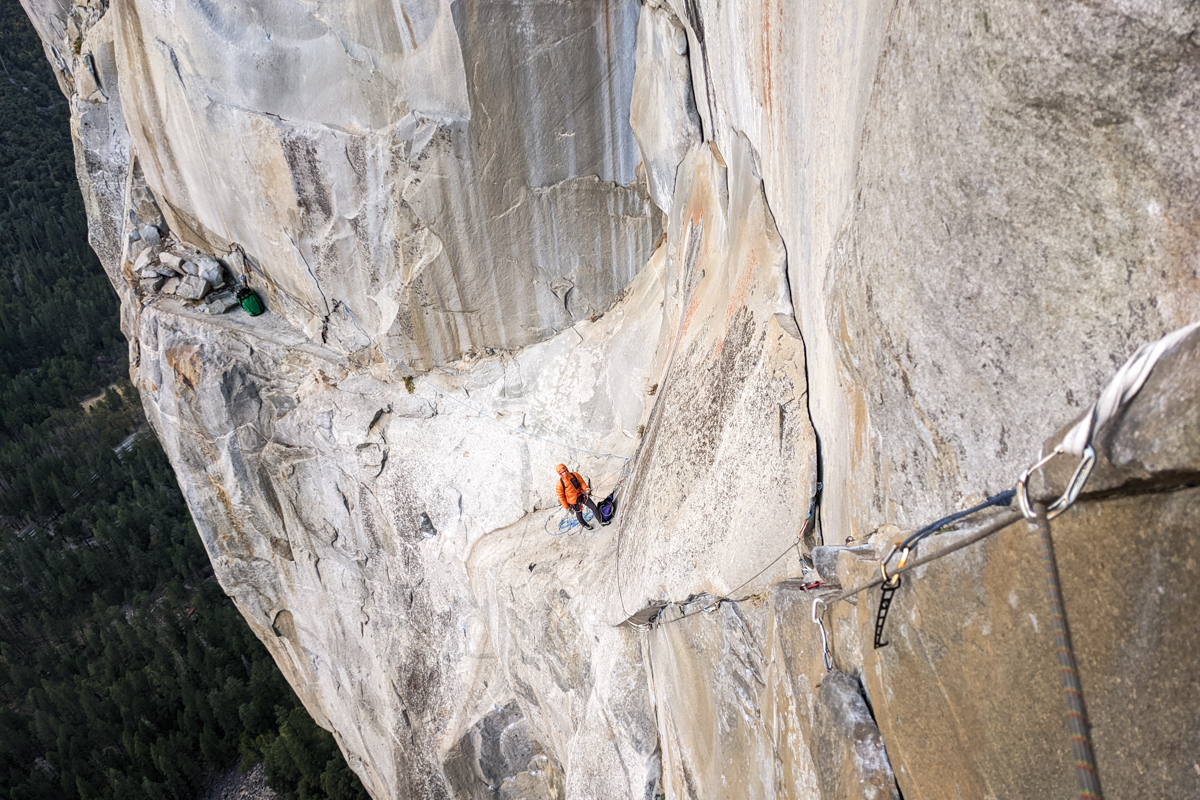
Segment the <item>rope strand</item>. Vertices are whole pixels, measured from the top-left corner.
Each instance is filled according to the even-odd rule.
[[[1016,489],[1010,489],[991,496],[981,503],[972,507],[946,516],[924,527],[904,540],[902,547],[913,548],[921,541],[947,525],[993,506],[1006,506],[1010,505],[1016,493]]]
[[[660,381],[660,386],[638,448],[638,454],[646,443],[655,440],[662,409],[666,402],[666,383],[671,373],[679,344],[682,338],[687,312],[695,285],[692,280],[695,264],[690,264],[684,277],[685,295],[681,304],[678,326],[669,356]],[[617,533],[615,570],[618,596],[623,612],[627,617],[631,616],[626,607],[623,594],[623,585],[621,573],[621,547],[623,538],[624,526],[619,524]],[[689,230],[688,236],[697,235],[694,230]],[[644,468],[639,460],[639,471]],[[639,481],[633,481],[636,486]]]
[[[1022,519],[1020,512],[1010,510],[1003,513],[979,530],[947,546],[935,553],[911,560],[905,565],[889,573],[894,576],[903,574],[942,558],[992,535]],[[845,591],[823,601],[828,606],[840,601],[846,600],[883,583],[883,577],[877,577],[853,589]]]
[[[1093,748],[1090,737],[1090,726],[1069,630],[1049,522],[1045,505],[1038,503],[1033,508],[1036,517],[1029,527],[1036,535],[1045,570],[1045,594],[1050,606],[1060,677],[1067,709],[1067,718],[1075,761],[1075,769],[1081,800],[1103,800]]]
[[[993,506],[1009,506],[1017,492],[1013,488],[988,497],[985,501],[972,507],[943,517],[917,531],[895,546],[881,562],[880,569],[885,579],[877,613],[873,648],[878,649],[888,645],[882,639],[888,613],[894,596],[900,587],[901,581],[899,574],[895,573],[889,578],[886,571],[891,557],[897,552],[901,553],[900,566],[904,566],[911,553],[921,541],[935,533],[947,525]]]
[[[800,541],[807,535],[814,525],[814,513],[816,509],[822,488],[822,484],[818,483],[815,495],[804,524],[795,541],[791,543],[775,558],[758,572],[731,591],[717,598],[701,609],[706,611],[718,606],[725,601],[742,602],[754,596],[734,597],[744,588],[772,568],[794,547],[803,564],[803,558],[799,548]],[[657,623],[657,625],[670,624],[679,621],[695,614],[695,612],[681,614],[678,618]]]

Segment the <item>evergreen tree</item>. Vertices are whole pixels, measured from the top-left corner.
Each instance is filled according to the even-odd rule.
[[[367,798],[329,736],[309,718],[263,647],[217,584],[165,456],[148,429],[127,449],[114,449],[144,422],[127,370],[114,293],[87,242],[86,221],[75,178],[66,104],[44,58],[41,44],[16,0],[0,0],[0,561],[0,797],[16,800],[195,798],[212,771],[264,761],[271,785],[285,798]],[[100,398],[85,411],[85,398]]]

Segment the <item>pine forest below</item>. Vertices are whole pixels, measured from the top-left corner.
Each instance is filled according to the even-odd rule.
[[[137,395],[129,380],[125,341],[118,327],[118,300],[87,240],[87,222],[75,173],[67,107],[35,33],[17,0],[0,0],[0,456],[0,797],[21,800],[99,799],[195,800],[215,776],[238,764],[244,770],[261,761],[277,797],[345,800],[368,797],[327,732],[316,726],[234,606],[218,586],[167,459],[144,419]]]

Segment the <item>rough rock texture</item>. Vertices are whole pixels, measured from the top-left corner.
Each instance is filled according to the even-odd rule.
[[[315,338],[337,303],[345,303],[396,357],[428,364],[484,348],[519,348],[606,309],[650,253],[658,223],[634,178],[638,155],[627,125],[632,78],[637,9],[630,3],[544,5],[534,26],[519,5],[426,0],[393,6],[331,4],[296,10],[285,2],[246,8],[118,2],[104,18],[104,50],[124,92],[125,123],[96,126],[122,130],[126,150],[132,145],[171,229],[189,241],[223,253],[235,242],[243,247],[277,311]],[[557,80],[568,64],[577,80]],[[112,174],[116,163],[89,172]]]
[[[816,488],[816,443],[804,404],[805,382],[803,343],[796,330],[787,291],[785,252],[767,210],[747,142],[738,139],[727,159],[707,144],[694,149],[680,166],[666,246],[667,283],[678,287],[667,314],[676,329],[662,383],[624,502],[621,528],[626,547],[617,557],[621,609],[627,617],[651,602],[682,598],[700,591],[718,595],[759,591],[797,567],[793,562],[763,573],[762,567],[796,544]]]
[[[654,697],[660,709],[658,719],[663,755],[663,785],[668,797],[691,797],[734,795],[750,798],[770,797],[774,788],[775,762],[768,719],[757,713],[758,695],[765,687],[761,647],[755,632],[757,626],[732,604],[722,604],[711,612],[713,619],[694,606],[690,616],[665,611],[651,638],[650,655]]]
[[[835,625],[856,629],[863,660],[861,672],[903,796],[932,798],[1066,796],[1075,792],[1070,741],[1036,542],[1020,522],[980,545],[918,570],[897,594],[887,622],[889,647],[872,651],[877,589],[854,608],[840,607]],[[1197,612],[1197,596],[1189,588],[1200,560],[1190,521],[1197,512],[1197,491],[1190,490],[1084,502],[1052,523],[1064,595],[1090,716],[1102,784],[1113,797],[1188,797],[1200,790],[1195,744],[1200,728],[1193,712],[1200,698],[1191,675],[1200,641],[1187,618]],[[856,574],[859,581],[878,573],[874,562],[863,560]],[[853,668],[854,656],[837,652],[842,668]],[[853,649],[854,634],[842,638]]]
[[[614,555],[617,540],[610,527],[604,533],[567,535],[552,539],[549,547],[541,543],[546,537],[543,513],[482,538],[472,551],[468,565],[475,597],[509,598],[486,606],[483,620],[494,649],[488,652],[544,745],[566,769],[567,797],[655,797],[659,783],[659,746],[654,707],[647,688],[645,642],[631,629],[614,627],[604,613],[614,588]]]
[[[821,436],[823,476],[840,490],[823,498],[822,519],[844,539],[888,522],[913,526],[971,495],[978,497],[1009,483],[1043,439],[1090,401],[1108,376],[1137,346],[1191,320],[1200,310],[1196,277],[1198,185],[1193,134],[1199,113],[1192,91],[1200,72],[1191,35],[1200,19],[1193,3],[1043,3],[819,2],[676,0],[670,4],[689,31],[693,81],[705,132],[727,153],[734,138],[747,136],[758,156],[766,197],[788,252],[788,273],[798,321],[805,338],[814,424]]]
[[[428,376],[412,392],[369,348],[347,359],[305,338],[276,317],[206,316],[161,299],[143,311],[138,348],[143,360],[139,384],[198,521],[223,584],[264,639],[310,711],[333,730],[356,770],[378,796],[422,797],[450,796],[441,764],[490,707],[524,699],[523,714],[541,723],[533,702],[549,703],[556,715],[570,710],[554,704],[556,690],[539,678],[536,691],[506,682],[495,652],[515,636],[492,643],[483,613],[509,607],[478,601],[467,569],[473,546],[487,546],[501,535],[483,535],[524,519],[552,498],[552,485],[533,476],[550,476],[563,450],[503,427],[508,424],[554,436],[551,412],[591,401],[609,349],[619,349],[633,372],[654,353],[629,346],[647,340],[644,311],[619,308],[569,341],[555,340],[525,351],[511,363],[493,359],[490,381],[482,364],[468,373],[472,392],[445,393]],[[638,402],[618,396],[587,444],[632,442],[621,429],[636,426]],[[544,724],[535,729],[548,756],[563,765],[581,719],[568,716],[557,739]],[[637,280],[625,304],[647,304],[656,277],[650,269]],[[561,396],[560,405],[544,412],[521,398],[536,389],[541,398]],[[538,538],[527,541],[531,552],[542,551],[544,512],[531,522]],[[607,459],[582,468],[597,484]],[[589,673],[590,650],[577,658],[576,677]],[[546,360],[569,367],[564,377],[545,370]],[[475,410],[510,406],[497,420]],[[565,681],[560,690],[588,694],[586,686]]]
[[[1168,490],[1200,484],[1200,456],[1194,445],[1200,438],[1200,408],[1195,401],[1200,391],[1200,333],[1194,332],[1164,355],[1147,378],[1141,390],[1115,418],[1094,432],[1093,443],[1097,458],[1083,496],[1095,497]],[[1033,494],[1049,501],[1062,494],[1075,468],[1075,459],[1065,457],[1049,462],[1044,471],[1045,483],[1040,487],[1034,482]],[[1057,445],[1076,420],[1063,427],[1048,444]]]
[[[899,800],[894,777],[878,728],[862,696],[859,681],[840,672],[832,671],[823,679],[817,698],[813,722],[817,741],[816,758],[822,798],[862,798],[866,800]]]
[[[265,769],[260,763],[243,775],[238,768],[233,768],[211,780],[207,789],[200,800],[275,800],[276,794],[266,783]]]
[[[1167,2],[1152,7],[1081,3],[997,5],[898,3],[893,11],[865,124],[853,200],[831,246],[822,282],[831,290],[823,325],[839,350],[846,410],[865,415],[868,424],[851,424],[861,456],[841,468],[854,492],[857,527],[865,520],[914,525],[958,501],[1004,488],[1057,427],[1091,401],[1110,375],[1136,348],[1200,315],[1200,244],[1196,224],[1200,198],[1193,131],[1200,113],[1191,90],[1200,74],[1192,32],[1200,18],[1193,4]]]
[[[24,0],[68,97],[93,243],[120,297],[134,380],[179,477],[220,580],[375,798],[1037,797],[1069,794],[1073,778],[1037,557],[1022,524],[913,572],[896,595],[882,650],[872,649],[878,589],[820,612],[837,672],[827,676],[812,600],[867,581],[900,534],[1012,484],[1136,348],[1200,314],[1196,3],[859,0],[433,1],[233,4]],[[1199,796],[1196,664],[1196,338],[1167,356],[1130,407],[1097,438],[1101,459],[1081,503],[1053,524],[1104,785],[1125,798]],[[617,523],[589,533],[562,529],[552,486],[557,462],[580,469],[599,496],[617,491]],[[257,318],[176,297],[186,262],[212,276],[247,278],[270,308]],[[1058,458],[1034,481],[1035,493],[1052,497],[1073,466]],[[973,521],[929,539],[922,553],[967,534]]]

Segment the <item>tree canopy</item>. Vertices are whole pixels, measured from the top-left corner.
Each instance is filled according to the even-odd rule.
[[[0,0],[0,796],[14,800],[120,798],[191,800],[217,770],[263,762],[269,783],[283,799],[365,800],[367,796],[328,733],[315,725],[235,607],[219,588],[163,450],[145,424],[136,393],[127,376],[126,345],[119,331],[117,297],[88,245],[85,214],[75,177],[67,109],[35,33],[16,0]]]

